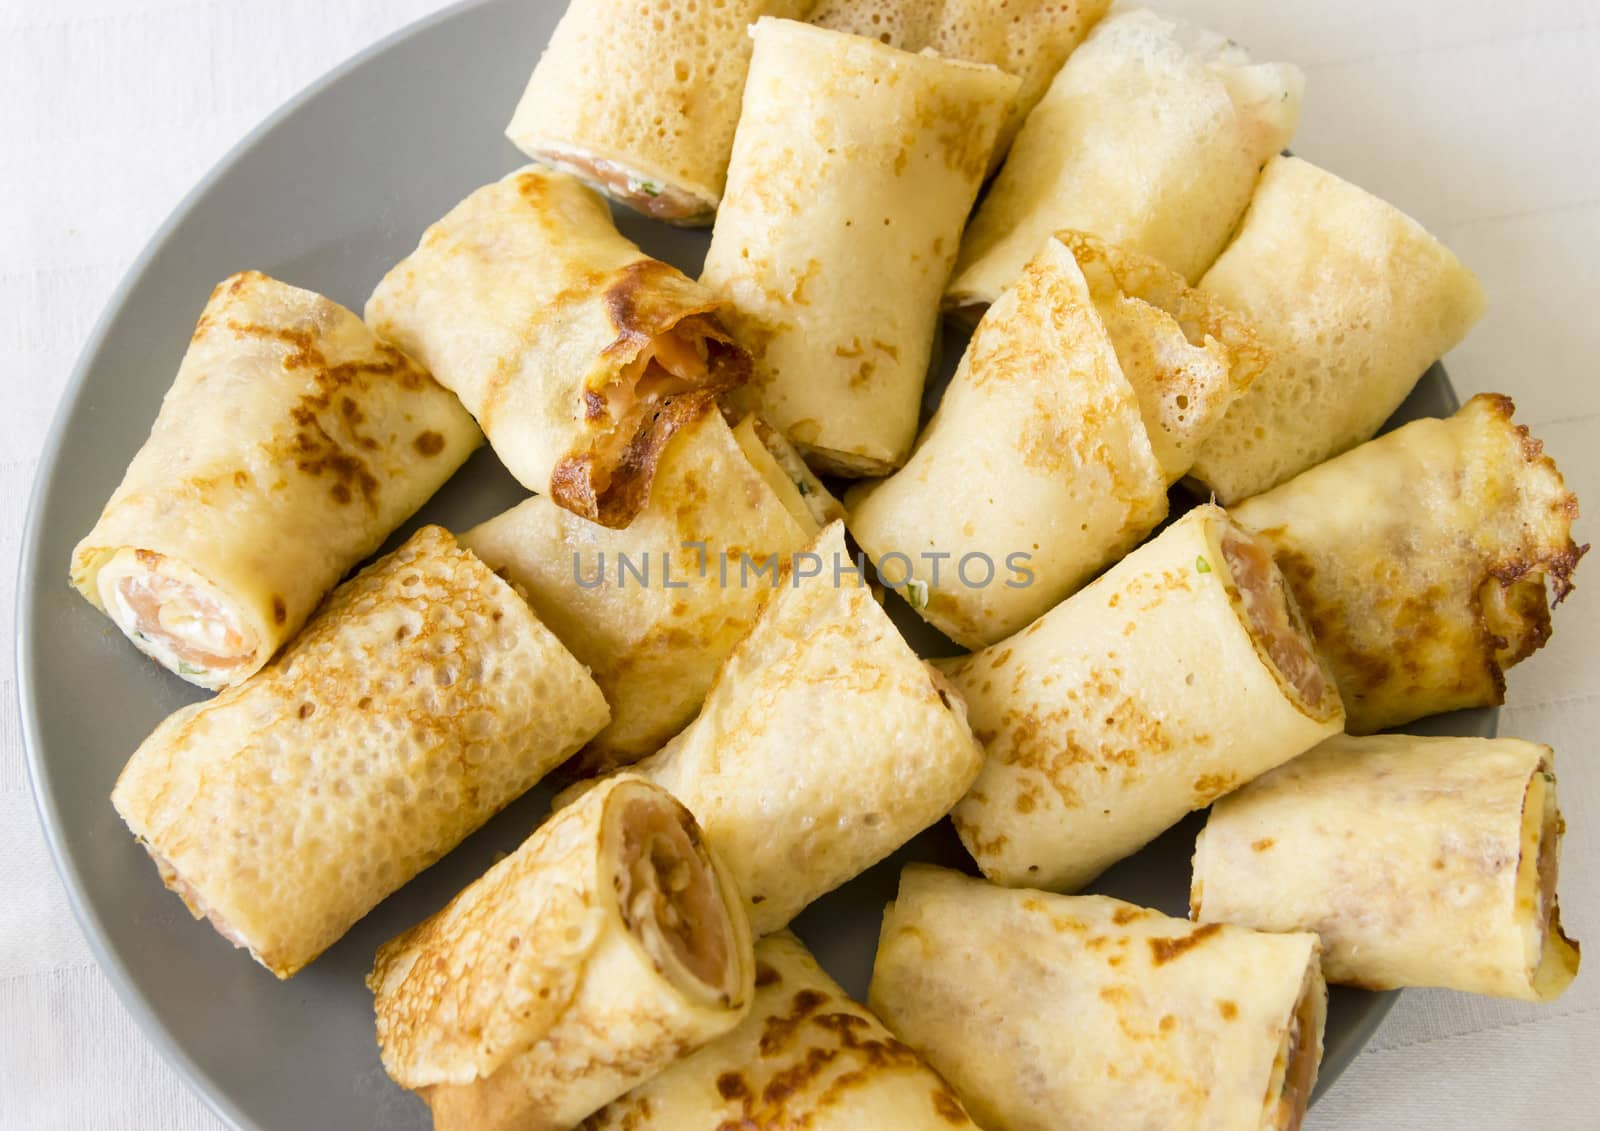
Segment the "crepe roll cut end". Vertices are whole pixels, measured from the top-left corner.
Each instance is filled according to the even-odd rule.
[[[1254,641],[1262,649],[1275,672],[1308,715],[1320,719],[1328,718],[1340,709],[1338,692],[1316,651],[1309,630],[1305,627],[1285,580],[1262,541],[1228,521],[1221,534],[1221,557],[1238,592],[1238,601]]]
[[[1575,977],[1580,963],[1580,948],[1561,928],[1558,898],[1559,844],[1565,826],[1557,804],[1555,779],[1547,759],[1529,780],[1523,811],[1522,851],[1519,857],[1517,883],[1518,915],[1527,921],[1528,965],[1533,996],[1540,1001],[1552,1000],[1561,995]]]
[[[664,975],[683,992],[705,1002],[733,1007],[743,991],[733,914],[693,816],[682,805],[659,791],[630,788],[623,802],[608,813],[615,863],[614,888],[624,921]]]
[[[577,178],[611,199],[653,219],[680,226],[708,226],[714,218],[719,197],[673,181],[663,174],[647,172],[620,159],[559,142],[516,133],[514,122],[507,135],[525,154],[542,164]]]
[[[99,569],[95,580],[100,603],[116,625],[141,651],[191,683],[213,690],[229,685],[259,666],[259,635],[234,607],[224,591],[181,562],[154,551],[124,547],[117,550]]]
[[[734,435],[750,464],[767,483],[808,539],[815,536],[824,526],[843,517],[845,510],[781,432],[754,412],[745,416],[734,429]]]
[[[1306,974],[1305,983],[1292,1011],[1273,1070],[1273,1078],[1262,1123],[1262,1131],[1300,1131],[1315,1085],[1322,1056],[1326,1009],[1326,988],[1319,965],[1314,965]]]

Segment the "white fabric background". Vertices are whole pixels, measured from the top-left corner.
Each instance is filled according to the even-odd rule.
[[[140,1036],[89,957],[47,856],[27,784],[14,704],[13,637],[14,566],[33,468],[53,410],[80,345],[127,265],[180,197],[239,137],[299,88],[374,39],[442,5],[442,0],[0,0],[0,639],[0,978],[0,1128],[214,1129],[219,1125]],[[1592,306],[1600,291],[1599,7],[1580,0],[1153,0],[1235,36],[1264,58],[1296,60],[1310,78],[1297,151],[1391,200],[1427,224],[1479,272],[1493,300],[1490,314],[1448,362],[1460,391],[1508,391],[1594,514],[1600,514],[1600,321]],[[1600,1088],[1591,1051],[1600,1043],[1600,970],[1587,970],[1561,1002],[1542,1009],[1435,992],[1408,992],[1369,1049],[1309,1119],[1312,1130],[1600,1128]],[[1562,882],[1570,931],[1600,944],[1600,755],[1589,748],[1600,725],[1600,554],[1560,613],[1554,643],[1515,673],[1501,731],[1555,745],[1569,827]],[[1590,517],[1579,536],[1600,534]]]

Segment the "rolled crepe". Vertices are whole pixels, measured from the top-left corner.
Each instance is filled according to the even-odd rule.
[[[967,726],[963,704],[940,675],[916,657],[865,585],[844,571],[857,569],[844,547],[842,524],[833,523],[794,561],[750,632],[725,661],[697,719],[659,752],[635,765],[631,771],[668,789],[695,813],[710,843],[727,862],[744,896],[752,927],[758,936],[783,927],[810,902],[857,875],[946,814],[977,774],[983,756]]]
[[[1437,712],[1503,702],[1506,670],[1540,648],[1552,632],[1547,584],[1557,603],[1572,589],[1571,574],[1586,548],[1575,545],[1570,532],[1579,508],[1556,466],[1524,427],[1513,424],[1511,399],[1493,394],[1474,397],[1450,419],[1416,421],[1342,455],[1238,506],[1233,517],[1255,530],[1271,548],[1339,684],[1351,733],[1370,733]]]
[[[975,1128],[958,1098],[915,1052],[893,1036],[874,1015],[847,997],[795,936],[785,930],[756,942],[756,990],[752,1009],[738,1027],[590,1117],[579,1131],[690,1131],[696,1129],[855,1131],[892,1128],[898,1131],[948,1131]]]
[[[869,996],[872,1009],[951,1083],[977,1121],[990,1131],[1058,1131],[1062,1128],[1294,1131],[1301,1125],[1322,1053],[1326,992],[1313,933],[1269,934],[1231,926],[1199,926],[1102,896],[1069,897],[1000,888],[945,870],[914,864],[902,873],[898,897],[886,910]]]
[[[991,0],[822,0],[809,19],[816,25],[876,39],[897,49],[918,52],[928,49],[942,56],[998,66],[1022,79],[1011,113],[997,139],[991,165],[997,166],[1030,110],[1043,96],[1055,74],[1110,5],[1108,0],[1011,0],[996,5]]]
[[[1019,81],[995,68],[898,51],[880,43],[791,21],[763,19],[754,26],[755,49],[725,195],[707,256],[702,281],[737,308],[729,323],[756,358],[752,383],[737,403],[760,409],[818,470],[852,476],[886,473],[904,461],[912,444],[938,316],[938,298],[948,278],[961,232]]]
[[[381,947],[367,983],[375,995],[379,1047],[388,1074],[429,1102],[436,1131],[566,1131],[608,1102],[739,1023],[751,1003],[755,965],[749,929],[730,881],[683,805],[650,784],[624,777],[612,780],[551,819],[435,916]]]
[[[721,198],[751,52],[747,26],[762,16],[803,17],[813,0],[725,0],[640,6],[630,0],[572,0],[538,62],[505,134],[531,158],[582,178],[613,199],[651,217],[677,224],[709,224]]]
[[[849,496],[851,531],[889,582],[906,575],[906,596],[924,618],[964,646],[981,647],[1023,628],[1136,544],[1167,515],[1167,484],[1143,422],[1138,398],[1125,377],[1071,250],[1052,238],[1024,271],[1019,283],[984,317],[910,462],[891,478]]]
[[[967,700],[971,726],[988,753],[982,773],[952,814],[956,830],[986,876],[1000,884],[1068,890],[1078,888],[1182,818],[1342,729],[1343,713],[1335,684],[1319,659],[1287,588],[1263,543],[1235,525],[1215,505],[1195,508],[1089,586],[1013,637],[948,665],[948,676]]]
[[[329,589],[442,485],[483,439],[467,412],[420,365],[377,339],[354,314],[328,299],[249,271],[228,278],[213,291],[151,431],[95,525],[73,551],[71,583],[144,653],[188,681],[213,690],[238,683],[260,669],[300,627]]]
[[[1273,931],[1314,930],[1322,939],[1327,980],[1375,989],[1430,985],[1536,1002],[1558,997],[1577,974],[1580,950],[1561,930],[1556,888],[1561,821],[1549,747],[1514,739],[1383,736],[1336,737],[1215,804],[1196,845],[1191,915],[1201,922],[1237,923]]]
[[[603,199],[566,175],[529,167],[476,191],[426,232],[418,248],[383,278],[367,304],[366,317],[377,333],[423,359],[476,417],[501,460],[522,484],[580,516],[607,526],[624,527],[643,506],[662,449],[675,430],[749,375],[749,357],[726,333],[718,316],[722,302],[673,267],[648,257],[615,229]]]
[[[1226,504],[1250,497],[1372,437],[1401,403],[1426,369],[1464,337],[1483,312],[1485,298],[1472,272],[1415,221],[1374,196],[1298,158],[1276,157],[1268,164],[1238,236],[1203,279],[1201,289],[1253,320],[1274,356],[1271,364],[1231,407],[1202,448],[1191,474]]]
[[[439,528],[426,526],[395,551],[338,588],[289,647],[253,679],[168,716],[134,754],[117,781],[111,801],[190,910],[283,979],[309,963],[377,903],[445,853],[583,744],[606,723],[607,709],[599,689],[515,592]]]
[[[1194,283],[1217,257],[1244,212],[1263,162],[1286,145],[1296,126],[1303,76],[1288,64],[1251,64],[1245,50],[1217,35],[1185,29],[1151,12],[1135,9],[1111,13],[1070,57],[1024,124],[1001,171],[963,239],[960,258],[944,301],[952,309],[977,311],[998,298],[1052,232],[1070,227],[1153,256]]]
[[[771,585],[739,584],[737,569],[741,553],[763,562],[774,553],[784,558],[805,547],[825,521],[837,516],[837,504],[776,432],[750,416],[733,430],[712,410],[674,435],[664,452],[648,504],[625,530],[614,530],[591,524],[538,495],[464,534],[461,542],[525,593],[538,615],[589,669],[612,707],[612,721],[582,752],[585,770],[628,764],[656,750],[693,718],[723,660],[752,624]]]

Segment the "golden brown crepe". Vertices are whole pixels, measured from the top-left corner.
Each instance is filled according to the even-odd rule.
[[[1332,677],[1322,666],[1287,589],[1264,544],[1236,526],[1215,505],[1195,508],[1084,589],[1015,636],[942,667],[967,701],[971,727],[988,752],[983,771],[951,815],[957,831],[987,877],[1005,885],[1075,890],[1182,818],[1342,729],[1343,713]]]
[[[368,301],[365,316],[376,332],[424,361],[476,417],[501,460],[523,485],[582,517],[606,526],[623,527],[643,508],[661,450],[675,430],[749,375],[749,357],[722,328],[720,300],[667,264],[648,257],[615,229],[604,200],[572,177],[529,166],[471,194],[424,234],[418,249],[389,272]]]
[[[1232,513],[1239,522],[1260,532],[1278,561],[1340,686],[1351,733],[1370,733],[1437,712],[1503,702],[1506,670],[1541,648],[1551,632],[1549,589],[1557,603],[1572,589],[1571,576],[1584,550],[1570,537],[1579,504],[1539,442],[1512,421],[1512,400],[1493,394],[1474,397],[1450,419],[1414,421],[1242,504]]]
[[[1217,35],[1183,27],[1144,9],[1124,9],[1107,16],[1065,63],[1026,120],[1001,171],[965,235],[945,304],[972,317],[1000,296],[1051,233],[1067,227],[1154,257],[1194,283],[1219,255],[1248,203],[1262,164],[1286,145],[1296,125],[1303,79],[1298,69],[1286,64],[1252,64],[1243,48]]]
[[[260,669],[301,626],[330,588],[441,486],[483,439],[458,401],[401,351],[379,342],[355,315],[330,300],[251,271],[231,276],[213,291],[152,430],[95,525],[73,551],[71,582],[145,653],[188,681],[213,690],[238,683]]]
[[[981,321],[953,379],[908,464],[890,478],[848,495],[851,531],[889,582],[907,581],[904,592],[917,612],[947,635],[967,647],[983,647],[1024,627],[1138,544],[1167,514],[1167,483],[1141,416],[1139,399],[1126,378],[1071,250],[1053,238],[1027,266],[1021,279]]]
[[[337,589],[287,649],[251,680],[169,715],[134,753],[117,782],[111,801],[188,908],[283,979],[289,977],[327,948],[378,902],[433,863],[603,727],[609,715],[600,690],[514,591],[438,527],[429,527]]]
[[[712,410],[682,428],[665,448],[647,505],[626,529],[612,530],[583,520],[539,495],[463,534],[461,543],[522,590],[540,617],[588,668],[612,707],[612,721],[583,751],[584,768],[599,770],[632,762],[656,750],[694,717],[723,660],[752,624],[771,585],[739,583],[739,555],[759,561],[800,551],[840,508],[774,431],[750,416],[733,430]]]
[[[762,16],[802,18],[814,0],[714,0],[639,5],[630,0],[570,0],[532,75],[505,134],[530,157],[580,177],[615,200],[656,219],[679,224],[709,224],[721,197],[751,53],[747,26]]]
[[[1301,1125],[1321,1057],[1327,998],[1314,934],[1269,934],[1231,926],[1198,926],[1103,896],[1070,897],[998,887],[942,869],[913,864],[903,872],[898,897],[886,910],[869,997],[874,1012],[948,1080],[987,1131],[1061,1131],[1064,1127],[1110,1131],[1296,1131]]]
[[[664,787],[688,805],[738,882],[757,936],[783,927],[809,903],[860,873],[946,814],[976,776],[983,756],[967,726],[963,705],[941,676],[917,657],[853,570],[859,568],[844,547],[842,524],[835,522],[791,562],[749,634],[724,662],[697,718],[658,753],[636,764],[631,771]]]
[[[692,816],[666,792],[629,776],[604,783],[550,820],[439,913],[381,948],[367,983],[374,993],[380,1051],[390,1076],[427,1099],[437,1131],[567,1131],[597,1109],[739,1023],[751,1004],[755,965],[749,928],[726,872],[706,847]]]
[[[763,19],[755,25],[755,50],[727,184],[701,278],[734,306],[729,325],[755,356],[752,384],[736,399],[742,409],[757,409],[788,436],[817,470],[851,476],[886,473],[904,461],[911,447],[938,317],[938,299],[953,265],[958,240],[1019,81],[995,68],[899,51],[874,41],[786,20]]]
[[[1043,96],[1055,74],[1110,5],[1109,0],[820,0],[809,21],[823,27],[873,38],[894,48],[915,52],[929,50],[945,57],[998,66],[1022,79],[1010,116],[997,139],[990,167],[998,166],[1026,116]]]
[[[876,1017],[845,995],[794,935],[784,930],[756,942],[755,1000],[750,1012],[736,1029],[704,1047],[590,1117],[580,1131],[756,1131],[957,1131],[975,1128],[957,1096],[911,1049],[890,1034]]]
[[[1206,275],[1200,288],[1252,320],[1274,356],[1270,365],[1233,404],[1200,451],[1191,475],[1226,504],[1248,498],[1372,437],[1398,407],[1426,369],[1462,339],[1484,310],[1484,294],[1472,273],[1417,222],[1368,193],[1299,158],[1275,157],[1268,163],[1237,237]]]
[[[1338,736],[1216,803],[1196,844],[1191,913],[1198,921],[1236,923],[1273,931],[1314,930],[1322,939],[1327,980],[1375,989],[1433,985],[1531,1001],[1553,1000],[1577,975],[1580,949],[1562,933],[1556,889],[1561,821],[1550,748],[1515,739],[1451,738],[1381,735],[1361,738]]]

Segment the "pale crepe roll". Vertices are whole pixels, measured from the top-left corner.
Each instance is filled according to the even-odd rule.
[[[998,887],[942,869],[912,864],[902,874],[899,893],[885,913],[869,996],[870,1008],[950,1082],[977,1121],[989,1131],[1152,1131],[1296,1131],[1301,1125],[1322,1056],[1326,992],[1313,933],[1270,934],[1232,926],[1196,925],[1102,896],[1072,897]]]
[[[650,217],[678,224],[710,224],[721,197],[751,53],[747,26],[763,16],[802,18],[814,0],[657,0],[641,5],[632,0],[572,0],[538,62],[505,133],[530,158],[578,176],[613,199]]]
[[[436,1131],[567,1131],[602,1106],[738,1024],[752,1002],[755,964],[750,933],[736,891],[685,808],[664,791],[628,776],[605,783],[549,821],[436,915],[381,947],[367,983],[375,995],[379,1047],[386,1070],[400,1085],[418,1091],[431,1107]]]
[[[435,861],[599,731],[609,716],[600,690],[514,591],[438,527],[424,527],[395,551],[338,588],[285,651],[251,680],[169,715],[134,753],[117,782],[111,801],[158,866],[163,880],[191,910],[283,979],[318,956],[377,903]]]
[[[1584,550],[1570,536],[1579,505],[1554,463],[1525,427],[1514,425],[1511,399],[1493,394],[1474,397],[1450,419],[1416,420],[1238,506],[1233,516],[1270,546],[1339,684],[1351,733],[1368,733],[1452,709],[1498,704],[1504,700],[1505,670],[1541,648],[1551,633],[1549,588],[1557,603],[1570,591],[1572,574]]]
[[[957,642],[974,649],[1001,639],[1025,626],[1134,546],[1167,515],[1167,483],[1142,419],[1138,397],[1125,377],[1071,250],[1052,238],[1026,268],[1019,282],[982,319],[940,405],[906,466],[890,478],[849,496],[851,530],[888,582],[908,578],[904,593],[923,617]]]
[[[626,529],[614,530],[589,523],[539,495],[465,533],[461,542],[525,593],[540,619],[587,665],[612,707],[612,721],[583,751],[585,769],[603,769],[630,763],[656,750],[692,719],[724,658],[753,623],[769,587],[723,582],[723,562],[736,570],[741,553],[761,562],[774,554],[785,557],[803,548],[840,508],[778,434],[751,416],[732,430],[713,409],[675,435],[664,451],[648,504]]]
[[[986,876],[1003,885],[1075,890],[1185,816],[1341,730],[1344,716],[1332,677],[1323,667],[1287,588],[1264,543],[1233,524],[1219,507],[1195,508],[1083,590],[1015,636],[944,667],[966,700],[972,729],[988,752],[983,771],[952,814],[956,830]]]
[[[1237,238],[1206,275],[1201,289],[1252,320],[1274,355],[1271,364],[1229,410],[1205,443],[1191,472],[1225,504],[1259,493],[1372,437],[1432,363],[1459,343],[1483,312],[1486,299],[1474,275],[1417,222],[1376,197],[1299,158],[1278,157],[1269,162]]]
[[[756,942],[755,999],[741,1025],[590,1117],[580,1131],[785,1131],[796,1127],[811,1131],[949,1131],[976,1128],[957,1097],[914,1051],[893,1036],[873,1014],[847,997],[794,935],[784,930]]]
[[[1049,235],[1062,227],[1083,230],[1158,259],[1190,281],[1197,281],[1223,248],[1248,203],[1263,162],[1286,146],[1297,121],[1303,76],[1288,64],[1251,64],[1246,51],[1220,36],[1179,26],[1146,10],[1130,9],[1109,14],[1069,58],[1025,122],[1000,173],[963,239],[959,261],[944,300],[949,308],[974,314],[999,297]]]
[[[780,928],[814,900],[852,878],[945,815],[971,784],[983,759],[958,694],[911,650],[866,586],[842,571],[857,568],[844,546],[842,524],[833,522],[793,564],[750,632],[723,664],[696,720],[656,754],[636,764],[632,771],[668,789],[694,812],[709,840],[735,875],[757,936]]]
[[[1536,1002],[1558,997],[1577,974],[1580,949],[1561,930],[1556,888],[1561,821],[1550,747],[1513,739],[1384,736],[1336,737],[1216,803],[1196,844],[1191,906],[1197,921],[1235,923],[1272,931],[1315,931],[1322,940],[1327,980],[1377,989],[1431,985]]]
[[[872,38],[898,49],[916,52],[927,49],[946,57],[998,66],[1022,79],[1012,110],[996,143],[990,166],[998,165],[1030,110],[1043,96],[1055,74],[1110,6],[1109,0],[823,0],[810,15],[813,24]]]
[[[720,300],[673,267],[648,257],[615,229],[604,199],[567,175],[529,166],[471,194],[424,234],[418,249],[389,272],[367,302],[366,317],[377,333],[422,359],[476,417],[501,460],[523,485],[583,517],[607,526],[624,527],[643,506],[662,449],[675,430],[749,375],[749,355],[728,336],[719,318]]]
[[[817,470],[851,476],[885,473],[904,462],[915,436],[920,400],[938,320],[938,298],[948,279],[960,236],[1019,81],[995,68],[898,51],[878,42],[790,21],[763,19],[754,28],[755,49],[729,175],[702,278],[713,291],[733,303],[730,325],[755,356],[752,384],[739,397],[741,407],[758,408],[793,441]]]
[[[300,627],[329,589],[440,487],[483,439],[456,398],[402,352],[377,340],[356,315],[330,300],[251,271],[228,278],[213,291],[151,431],[95,525],[72,552],[71,583],[143,652],[188,681],[212,690],[238,683],[261,668]]]

